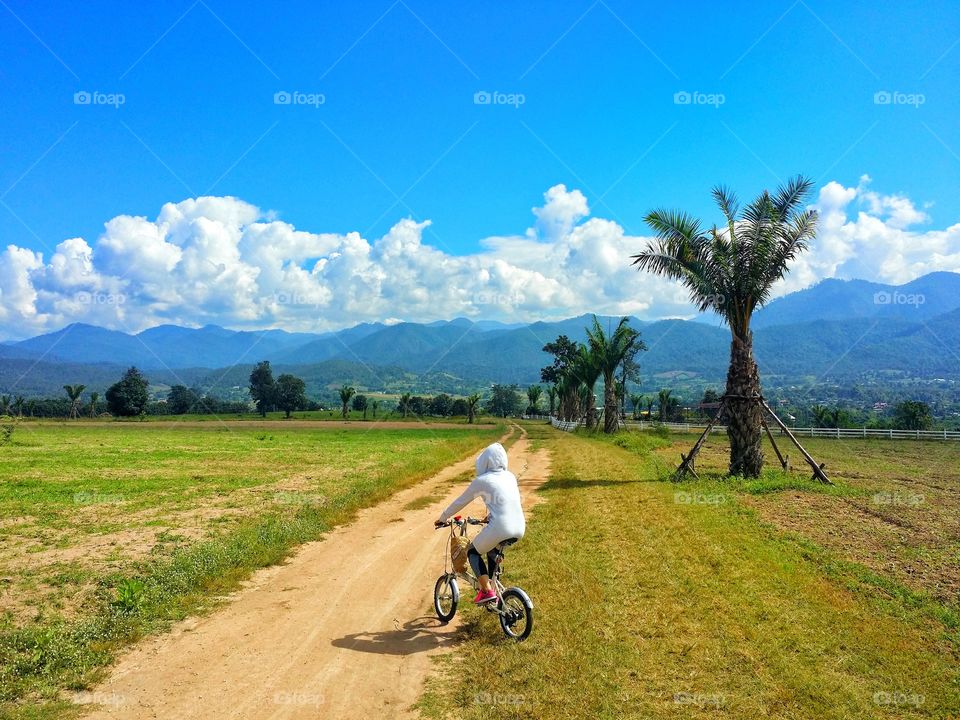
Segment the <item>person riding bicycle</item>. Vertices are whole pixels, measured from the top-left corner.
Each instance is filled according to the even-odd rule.
[[[507,468],[508,460],[506,451],[500,443],[493,443],[481,452],[476,461],[477,475],[463,493],[446,508],[435,524],[440,526],[478,497],[482,498],[488,510],[487,524],[473,540],[468,550],[468,560],[479,582],[480,589],[474,601],[477,605],[496,600],[496,593],[491,583],[489,574],[494,568],[501,545],[511,545],[523,537],[525,530],[525,522],[517,479]],[[487,564],[483,558],[483,554],[487,555]]]

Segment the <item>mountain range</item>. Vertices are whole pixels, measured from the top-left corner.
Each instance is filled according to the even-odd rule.
[[[196,328],[162,324],[134,335],[79,323],[29,339],[0,345],[0,393],[59,394],[64,383],[83,382],[92,390],[104,389],[129,365],[146,370],[155,386],[183,383],[221,390],[245,384],[251,365],[263,359],[303,377],[314,393],[345,382],[369,389],[464,392],[498,382],[537,383],[540,369],[551,360],[541,348],[561,334],[583,342],[590,315],[558,321],[510,324],[461,318],[430,323],[364,324],[331,333],[294,333],[281,330],[235,331],[212,325]],[[757,312],[753,322],[756,354],[765,383],[839,382],[872,378],[960,379],[960,274],[938,271],[897,287],[859,280],[828,280],[775,300]],[[644,378],[662,384],[666,379],[695,378],[708,383],[723,383],[728,356],[729,334],[725,328],[695,320],[631,320],[649,349],[639,357]]]

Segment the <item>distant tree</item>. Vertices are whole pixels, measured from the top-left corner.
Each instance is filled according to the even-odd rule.
[[[381,402],[377,399],[373,399],[371,402],[372,415],[375,420],[376,418],[378,409]]]
[[[658,398],[659,418],[660,422],[667,422],[675,419],[679,411],[679,402],[676,398],[672,396],[672,391],[668,389],[661,389],[658,394]]]
[[[64,385],[63,387],[67,394],[70,401],[69,414],[69,419],[75,419],[79,416],[80,398],[86,386],[81,384],[77,385]],[[9,397],[5,396],[7,405],[9,405]],[[7,414],[5,410],[3,414]]]
[[[629,387],[629,383],[639,383],[640,379],[640,366],[636,359],[639,353],[647,350],[645,343],[638,337],[625,354],[620,364],[619,375],[619,381],[621,388],[618,396],[620,400],[621,408],[621,415],[625,417],[625,405]]]
[[[176,415],[180,415],[196,411],[196,406],[200,399],[194,392],[182,384],[171,386],[167,396],[167,411],[171,414]]]
[[[434,415],[445,416],[452,414],[453,398],[449,395],[444,393],[440,393],[431,400],[429,404],[430,413]]]
[[[89,414],[91,418],[96,417],[97,413],[97,407],[100,396],[98,392],[91,392],[90,397]]]
[[[652,408],[655,400],[652,396],[648,396],[645,398],[645,402],[647,410],[647,419],[652,421]]]
[[[558,392],[557,384],[552,384],[548,387],[547,394],[549,401],[549,413],[552,417],[554,414]]]
[[[358,394],[353,397],[351,406],[355,411],[363,413],[363,420],[367,419],[368,404],[368,399],[366,395]]]
[[[557,384],[568,373],[578,358],[579,348],[578,344],[565,335],[559,335],[556,341],[547,344],[541,349],[545,352],[554,356],[553,362],[548,366],[541,369],[541,381],[549,385]]]
[[[530,385],[527,390],[527,395],[529,403],[526,414],[533,415],[539,414],[538,404],[543,391],[542,385]]]
[[[463,398],[457,398],[453,400],[450,414],[454,416],[467,416],[469,412],[469,406],[467,400]]]
[[[521,414],[523,410],[523,401],[520,395],[518,386],[514,384],[510,385],[495,384],[492,388],[492,394],[491,398],[487,403],[487,408],[490,413],[502,417],[514,416]]]
[[[274,392],[277,407],[285,412],[285,417],[289,419],[292,411],[304,408],[307,404],[307,399],[305,393],[305,384],[302,379],[291,374],[282,374],[277,379]]]
[[[705,405],[710,404],[719,403],[720,399],[719,395],[713,388],[706,388],[700,403]],[[703,412],[710,418],[715,418],[718,412],[719,408],[704,408]]]
[[[22,417],[24,409],[25,403],[25,399],[22,395],[18,395],[14,400],[13,405],[14,411],[16,412],[18,417]]]
[[[106,399],[109,410],[113,415],[127,417],[138,416],[145,412],[149,398],[148,389],[149,385],[148,381],[136,367],[131,367],[125,372],[120,381],[111,386],[106,392]]]
[[[341,411],[343,419],[348,417],[348,404],[356,391],[352,386],[344,385],[339,389],[339,395],[342,405]]]
[[[604,380],[604,433],[615,432],[618,426],[617,397],[615,379],[615,374],[626,356],[639,341],[639,332],[630,327],[628,317],[622,317],[613,332],[605,332],[596,315],[594,315],[591,328],[587,330],[590,352],[598,369]]]
[[[639,394],[631,394],[630,399],[632,410],[633,418],[639,420],[643,401],[643,396]]]
[[[261,361],[254,368],[250,375],[249,382],[250,382],[249,391],[252,398],[261,417],[265,417],[267,413],[275,403],[275,383],[269,361]]]
[[[466,401],[468,408],[468,423],[473,424],[476,416],[478,407],[481,399],[479,394],[475,393],[467,397]]]
[[[928,430],[932,428],[933,422],[931,410],[927,403],[919,401],[905,401],[896,405],[894,415],[894,425],[896,429],[913,430]]]
[[[0,414],[5,416],[10,414],[11,402],[11,397],[8,395],[2,395],[0,398]],[[65,388],[68,386],[64,386]]]
[[[398,403],[398,410],[402,413],[402,417],[405,419],[410,411],[411,395],[410,393],[404,393],[401,397]]]
[[[419,396],[415,396],[411,398],[409,403],[411,412],[418,417],[427,414],[429,410],[429,402],[423,397]]]

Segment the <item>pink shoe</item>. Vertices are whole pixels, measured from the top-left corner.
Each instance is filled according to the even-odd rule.
[[[484,592],[485,591],[480,590],[474,599],[474,604],[481,605],[496,600],[497,596],[494,590],[490,589],[492,590]]]

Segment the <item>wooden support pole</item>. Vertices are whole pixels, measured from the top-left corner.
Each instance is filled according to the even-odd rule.
[[[723,407],[723,402],[721,402],[716,415],[712,418],[699,438],[687,456],[681,454],[682,462],[676,473],[677,478],[682,478],[685,473],[689,471],[696,475],[693,471],[693,463],[696,457],[709,434],[713,426],[721,415]]]
[[[788,470],[788,464],[785,458],[780,452],[767,423],[765,418],[761,417],[763,426],[774,450],[781,464],[783,470]]]
[[[760,401],[764,408],[768,411],[780,428],[793,442],[800,451],[813,470],[815,478],[826,484],[833,485],[832,481],[829,479],[823,470],[823,465],[816,462],[812,457],[804,448],[793,434],[773,411],[762,397]]]

